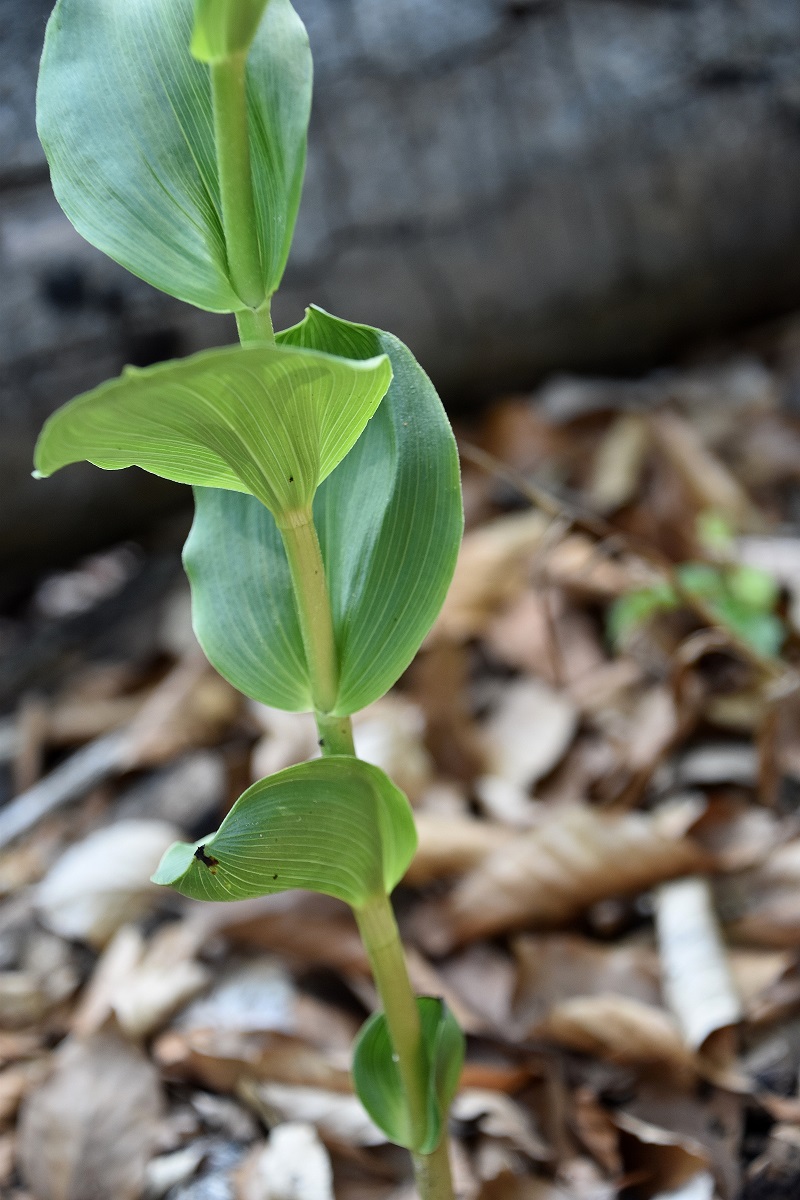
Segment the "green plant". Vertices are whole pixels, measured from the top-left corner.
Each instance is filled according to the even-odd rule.
[[[623,644],[633,631],[657,614],[692,606],[704,617],[726,629],[758,655],[771,658],[779,653],[786,636],[784,623],[775,611],[781,591],[772,577],[760,569],[733,561],[734,541],[732,533],[726,522],[715,513],[702,513],[697,522],[698,541],[713,561],[679,563],[674,570],[674,582],[663,580],[651,586],[632,591],[618,598],[610,608],[608,616],[608,633],[614,645]]]
[[[241,344],[141,370],[131,370],[62,407],[45,425],[34,455],[40,477],[82,458],[109,470],[133,465],[195,487],[196,516],[185,550],[197,636],[215,668],[246,694],[275,707],[316,713],[323,756],[257,782],[240,797],[218,830],[195,845],[176,844],[167,852],[154,878],[198,899],[239,899],[302,886],[337,897],[353,907],[384,1007],[367,1023],[355,1049],[353,1079],[365,1106],[390,1139],[411,1149],[423,1200],[452,1196],[444,1127],[463,1058],[463,1037],[441,1000],[413,995],[389,898],[415,851],[415,829],[408,801],[381,771],[355,758],[350,715],[385,693],[407,666],[436,616],[452,575],[463,525],[458,464],[453,435],[432,385],[407,349],[392,335],[310,308],[300,324],[274,335],[269,304],[287,261],[300,197],[311,92],[311,60],[305,31],[288,0],[58,0],[47,30],[38,91],[38,123],[58,200],[80,233],[132,272],[187,303],[236,316]]]

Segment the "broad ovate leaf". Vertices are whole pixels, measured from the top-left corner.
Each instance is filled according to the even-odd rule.
[[[239,311],[246,307],[231,282],[222,227],[209,68],[191,55],[194,0],[59,0],[49,21],[39,79],[36,117],[57,199],[80,234],[137,276],[180,299],[214,312]],[[311,97],[311,60],[306,33],[289,0],[270,0],[259,24],[261,0],[226,0],[228,36],[239,39],[251,29],[256,33],[247,60],[247,95],[252,174],[265,296],[276,290],[286,264],[302,188]],[[198,15],[211,37],[211,14],[220,4],[210,0]]]
[[[417,997],[426,1069],[427,1120],[425,1130],[413,1130],[409,1118],[404,1091],[385,1016],[382,1012],[374,1014],[363,1026],[355,1046],[352,1073],[356,1091],[367,1113],[392,1142],[421,1154],[428,1154],[435,1150],[443,1134],[449,1108],[457,1089],[464,1059],[464,1036],[454,1017],[441,998]]]
[[[331,599],[340,670],[339,692],[334,713],[346,716],[368,705],[390,688],[411,661],[439,611],[454,570],[463,524],[457,451],[449,424],[432,384],[406,347],[390,334],[339,320],[313,308],[300,325],[278,336],[282,343],[367,361],[384,352],[392,363],[393,379],[388,392],[356,444],[316,493],[314,510]],[[193,619],[198,638],[214,667],[242,692],[272,706],[300,712],[312,708],[308,673],[284,550],[273,518],[248,497],[209,489],[197,489],[195,521],[183,555],[193,594]]]
[[[175,843],[164,856],[153,879],[195,899],[238,900],[299,888],[325,893],[359,909],[373,896],[391,891],[403,875],[417,846],[412,811],[406,798],[380,769],[348,756],[332,756],[291,767],[252,785],[236,802],[217,832],[193,844]]]
[[[247,53],[269,0],[195,0],[195,18],[190,51],[199,61],[210,62],[219,61],[238,53]]]
[[[36,446],[35,463],[38,474],[45,477],[67,464],[84,459],[108,470],[135,465],[174,481],[251,493],[279,519],[309,506],[317,488],[353,446],[387,389],[392,371],[385,355],[359,362],[289,346],[259,345],[206,351],[189,358],[143,369],[128,368],[120,378],[106,383],[63,406],[47,422]]]

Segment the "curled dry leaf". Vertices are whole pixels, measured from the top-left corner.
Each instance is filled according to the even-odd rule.
[[[302,1122],[291,1122],[278,1125],[273,1129],[266,1145],[256,1149],[237,1173],[236,1186],[237,1200],[334,1200],[332,1166],[326,1150],[312,1125]]]
[[[709,1156],[702,1144],[690,1138],[656,1126],[628,1113],[620,1111],[614,1115],[614,1122],[624,1135],[623,1144],[627,1169],[645,1179],[649,1194],[656,1200],[693,1200],[693,1193],[690,1189],[684,1197],[684,1189],[695,1187],[699,1196],[708,1196],[707,1184],[711,1179],[713,1197],[713,1178],[708,1171]]]
[[[452,1116],[457,1120],[473,1126],[486,1136],[506,1140],[516,1149],[521,1151],[533,1160],[545,1162],[553,1158],[552,1151],[535,1128],[531,1118],[520,1105],[503,1093],[492,1090],[468,1088],[459,1093],[453,1103]]]
[[[666,827],[669,822],[658,815],[601,813],[585,806],[562,810],[536,829],[524,834],[490,856],[460,882],[437,912],[436,918],[419,922],[419,934],[431,951],[442,952],[458,944],[480,937],[523,927],[552,926],[568,922],[598,900],[641,891],[663,881],[702,869],[708,863],[705,853],[688,838]]]
[[[84,940],[97,947],[103,947],[123,924],[148,910],[158,897],[158,889],[149,881],[164,851],[180,835],[175,828],[161,821],[149,820],[126,820],[98,830],[68,849],[49,872],[37,889],[36,904],[42,920],[51,929],[63,937]]]
[[[686,1041],[694,1050],[699,1050],[715,1031],[737,1024],[742,1018],[742,1006],[734,983],[713,905],[710,887],[706,880],[696,877],[671,882],[660,887],[656,894],[656,923],[659,947],[663,968],[663,983],[666,1002],[677,1020]]]
[[[20,1162],[25,1180],[38,1200],[95,1200],[99,1197],[112,1197],[116,1200],[136,1200],[142,1191],[147,1163],[153,1148],[162,1101],[156,1069],[134,1047],[113,1034],[103,1032],[83,1042],[72,1041],[63,1045],[57,1054],[53,1074],[24,1104],[20,1126]]]
[[[689,1081],[695,1077],[694,1056],[684,1042],[674,1019],[660,1008],[614,994],[573,997],[554,1006],[546,1017],[535,1029],[535,1034],[575,1051],[596,1056],[617,1063],[635,1066],[658,1066],[674,1079]]]

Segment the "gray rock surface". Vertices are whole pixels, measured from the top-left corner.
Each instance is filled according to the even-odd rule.
[[[344,316],[392,328],[410,344],[448,398],[475,397],[501,387],[527,384],[554,368],[632,369],[668,355],[681,341],[800,303],[800,4],[793,0],[317,0],[296,0],[315,48],[317,87],[307,182],[295,249],[275,316],[285,324],[312,300]],[[112,476],[77,467],[39,485],[27,479],[34,434],[48,410],[131,361],[144,363],[232,338],[230,321],[184,308],[132,278],[81,242],[54,204],[32,119],[36,65],[51,0],[0,0],[0,472],[5,500],[0,513],[0,549],[25,556],[94,543],[132,528],[149,513],[175,500],[175,490],[130,471]]]

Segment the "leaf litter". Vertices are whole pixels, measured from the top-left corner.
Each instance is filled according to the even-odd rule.
[[[446,997],[469,1034],[468,1056],[450,1124],[460,1200],[787,1200],[800,1194],[800,537],[798,518],[800,424],[790,407],[800,344],[796,320],[725,356],[633,381],[559,378],[527,396],[499,400],[460,428],[468,528],[449,598],[422,651],[393,692],[357,719],[356,744],[408,791],[417,814],[420,850],[396,896],[415,986]],[[316,754],[314,722],[243,701],[199,659],[184,586],[173,568],[142,606],[133,583],[160,554],[175,557],[181,532],[169,527],[150,542],[108,553],[137,568],[114,576],[115,607],[103,608],[96,557],[22,588],[2,620],[18,686],[0,728],[0,1195],[21,1200],[413,1200],[407,1163],[366,1117],[351,1092],[351,1037],[378,1000],[348,910],[325,897],[293,893],[232,905],[198,905],[149,885],[150,870],[172,837],[201,838],[253,779]],[[76,649],[69,626],[77,602],[103,624]],[[765,619],[781,650],[764,652]]]

